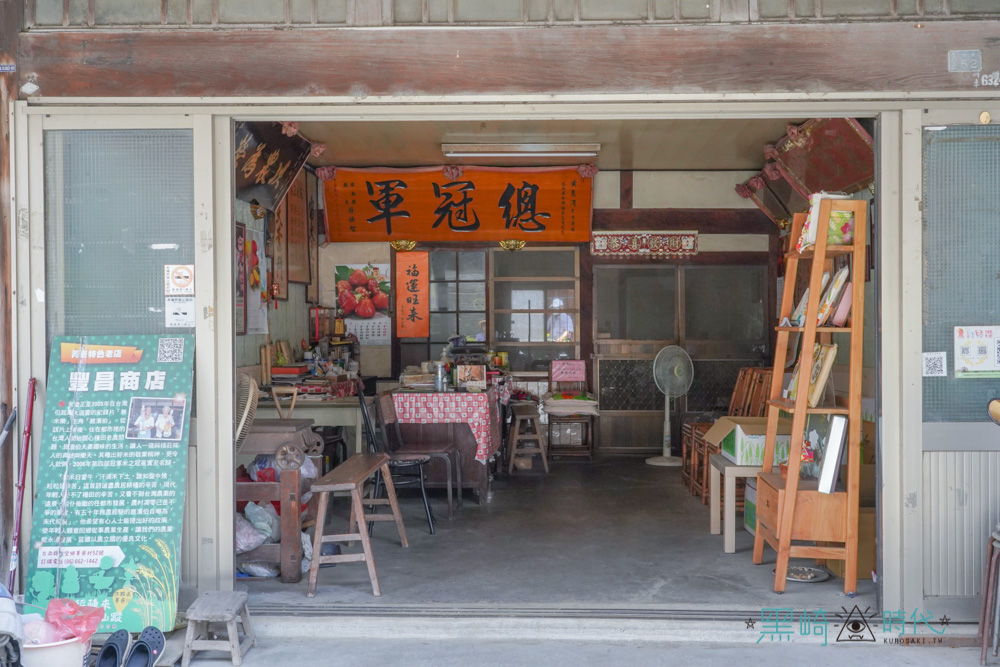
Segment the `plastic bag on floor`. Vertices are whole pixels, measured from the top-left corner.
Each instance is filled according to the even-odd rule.
[[[276,510],[270,503],[259,505],[253,502],[247,504],[245,512],[247,518],[253,525],[258,530],[265,535],[265,543],[273,543],[279,541],[281,532],[280,519]]]
[[[276,564],[257,562],[246,562],[238,564],[237,569],[241,572],[251,577],[272,578],[277,578],[280,574],[280,567]]]
[[[266,539],[266,535],[259,530],[241,514],[236,514],[235,523],[235,554],[241,554],[251,551],[262,545]]]
[[[302,555],[301,562],[301,572],[304,574],[308,572],[310,568],[313,550],[312,539],[307,532],[302,532],[301,535]]]
[[[260,454],[255,457],[253,461],[246,469],[248,473],[253,481],[270,481],[258,479],[258,473],[267,469],[278,470],[275,457],[274,455]]]
[[[300,479],[314,479],[318,478],[319,474],[318,468],[312,458],[306,456],[300,470]]]

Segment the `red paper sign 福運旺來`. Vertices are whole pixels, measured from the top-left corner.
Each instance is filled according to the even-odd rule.
[[[439,167],[408,169],[328,169],[324,189],[328,240],[339,242],[383,241],[397,239],[421,241],[498,241],[506,239],[584,243],[590,241],[594,166],[579,167],[502,169],[478,167]]]
[[[396,317],[397,337],[402,338],[429,337],[429,256],[427,252],[398,252],[396,256],[395,274],[396,278]]]

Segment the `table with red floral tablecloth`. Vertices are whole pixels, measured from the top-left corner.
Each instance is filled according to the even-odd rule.
[[[485,464],[498,450],[501,442],[499,413],[495,388],[482,393],[440,392],[397,392],[392,395],[399,423],[410,424],[459,423],[468,424],[475,438],[477,445],[476,460]]]

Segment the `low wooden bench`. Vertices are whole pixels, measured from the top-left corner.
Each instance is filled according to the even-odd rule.
[[[311,489],[314,495],[318,495],[318,503],[316,529],[313,544],[313,552],[308,581],[307,597],[314,597],[316,589],[319,566],[323,564],[362,561],[366,563],[374,595],[380,597],[381,593],[366,523],[372,521],[394,521],[403,547],[409,547],[388,464],[390,457],[384,454],[355,454],[329,473],[312,484]],[[346,533],[323,534],[330,493],[349,491],[351,499],[351,512]],[[387,494],[385,499],[363,499],[364,485],[375,473],[381,471]],[[361,541],[362,553],[322,555],[322,544],[339,542],[351,544],[355,541]],[[374,506],[387,505],[391,508],[391,514],[369,514],[364,511],[364,505]]]

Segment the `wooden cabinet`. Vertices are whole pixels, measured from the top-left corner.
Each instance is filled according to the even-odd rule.
[[[824,494],[817,491],[817,480],[800,480],[796,493],[796,502],[791,531],[791,539],[797,541],[818,541],[822,540],[842,542],[846,539],[845,522],[847,493]],[[777,526],[786,497],[785,480],[780,474],[772,472],[758,475],[758,522],[773,531]]]

